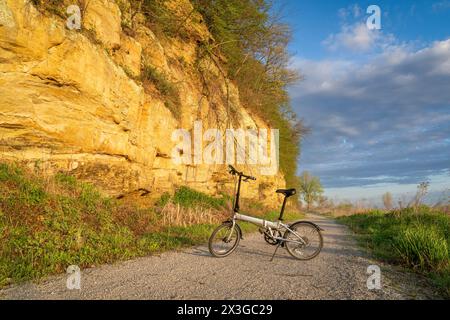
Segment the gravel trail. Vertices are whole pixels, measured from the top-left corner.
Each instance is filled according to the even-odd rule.
[[[206,245],[140,258],[134,260],[82,270],[81,290],[67,290],[66,285],[67,275],[60,275],[47,278],[39,283],[26,283],[0,291],[0,299],[434,299],[439,297],[427,284],[423,278],[393,266],[383,264],[372,260],[358,248],[349,230],[331,219],[311,214],[306,217],[324,228],[324,249],[314,260],[304,262],[295,260],[283,248],[279,249],[273,262],[269,261],[275,248],[265,243],[260,234],[244,234],[244,238],[234,253],[226,258],[215,258],[210,255]],[[381,290],[368,290],[366,283],[368,276],[367,267],[374,264],[381,266]]]

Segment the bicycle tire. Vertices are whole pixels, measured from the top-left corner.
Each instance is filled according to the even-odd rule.
[[[232,232],[232,236],[233,234],[235,235],[235,239],[233,244],[231,248],[223,253],[219,253],[214,247],[215,241],[220,239],[216,239],[216,237],[221,229],[226,228],[230,229],[233,225],[232,222],[225,222],[216,228],[211,235],[208,242],[208,245],[210,253],[215,257],[221,258],[225,257],[229,255],[236,249],[239,244],[241,236],[238,227],[235,225]],[[221,241],[225,242],[223,238]]]
[[[310,260],[316,257],[321,251],[323,247],[323,237],[319,228],[314,224],[310,222],[306,221],[299,221],[294,223],[289,226],[290,229],[294,230],[299,226],[304,225],[302,226],[307,226],[310,230],[314,230],[318,235],[319,244],[317,249],[315,250],[313,254],[306,256],[296,254],[295,251],[296,249],[292,248],[289,242],[284,243],[287,250],[290,255],[296,259],[305,261]],[[292,234],[289,230],[286,230],[283,238],[287,239],[288,236]]]

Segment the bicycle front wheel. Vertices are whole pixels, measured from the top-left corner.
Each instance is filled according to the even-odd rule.
[[[221,225],[214,230],[209,239],[209,250],[212,255],[216,257],[226,257],[234,251],[238,245],[240,240],[240,234],[237,227],[230,222],[226,222]]]
[[[290,226],[290,230],[286,230],[284,237],[287,241],[285,242],[285,246],[288,252],[295,258],[301,260],[308,260],[312,259],[317,256],[320,252],[323,246],[323,238],[321,233],[319,229],[313,224],[305,221],[301,221],[295,223]],[[292,230],[293,232],[289,231]]]

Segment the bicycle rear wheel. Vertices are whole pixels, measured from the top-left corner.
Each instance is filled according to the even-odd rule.
[[[296,233],[294,233],[289,230],[285,231],[284,238],[288,240],[297,241],[297,242],[286,241],[285,246],[288,252],[295,258],[301,260],[308,260],[312,259],[317,256],[320,252],[323,246],[323,238],[321,233],[319,229],[313,224],[309,222],[304,221],[300,221],[292,224],[289,228]],[[300,241],[299,236],[301,239]]]
[[[234,251],[238,245],[240,240],[240,234],[237,227],[230,222],[226,222],[221,225],[214,230],[209,239],[209,250],[212,255],[216,257],[226,257]]]

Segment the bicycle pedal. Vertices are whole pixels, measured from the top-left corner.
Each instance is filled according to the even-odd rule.
[[[258,230],[260,234],[264,234],[265,232],[265,230],[260,228]]]

